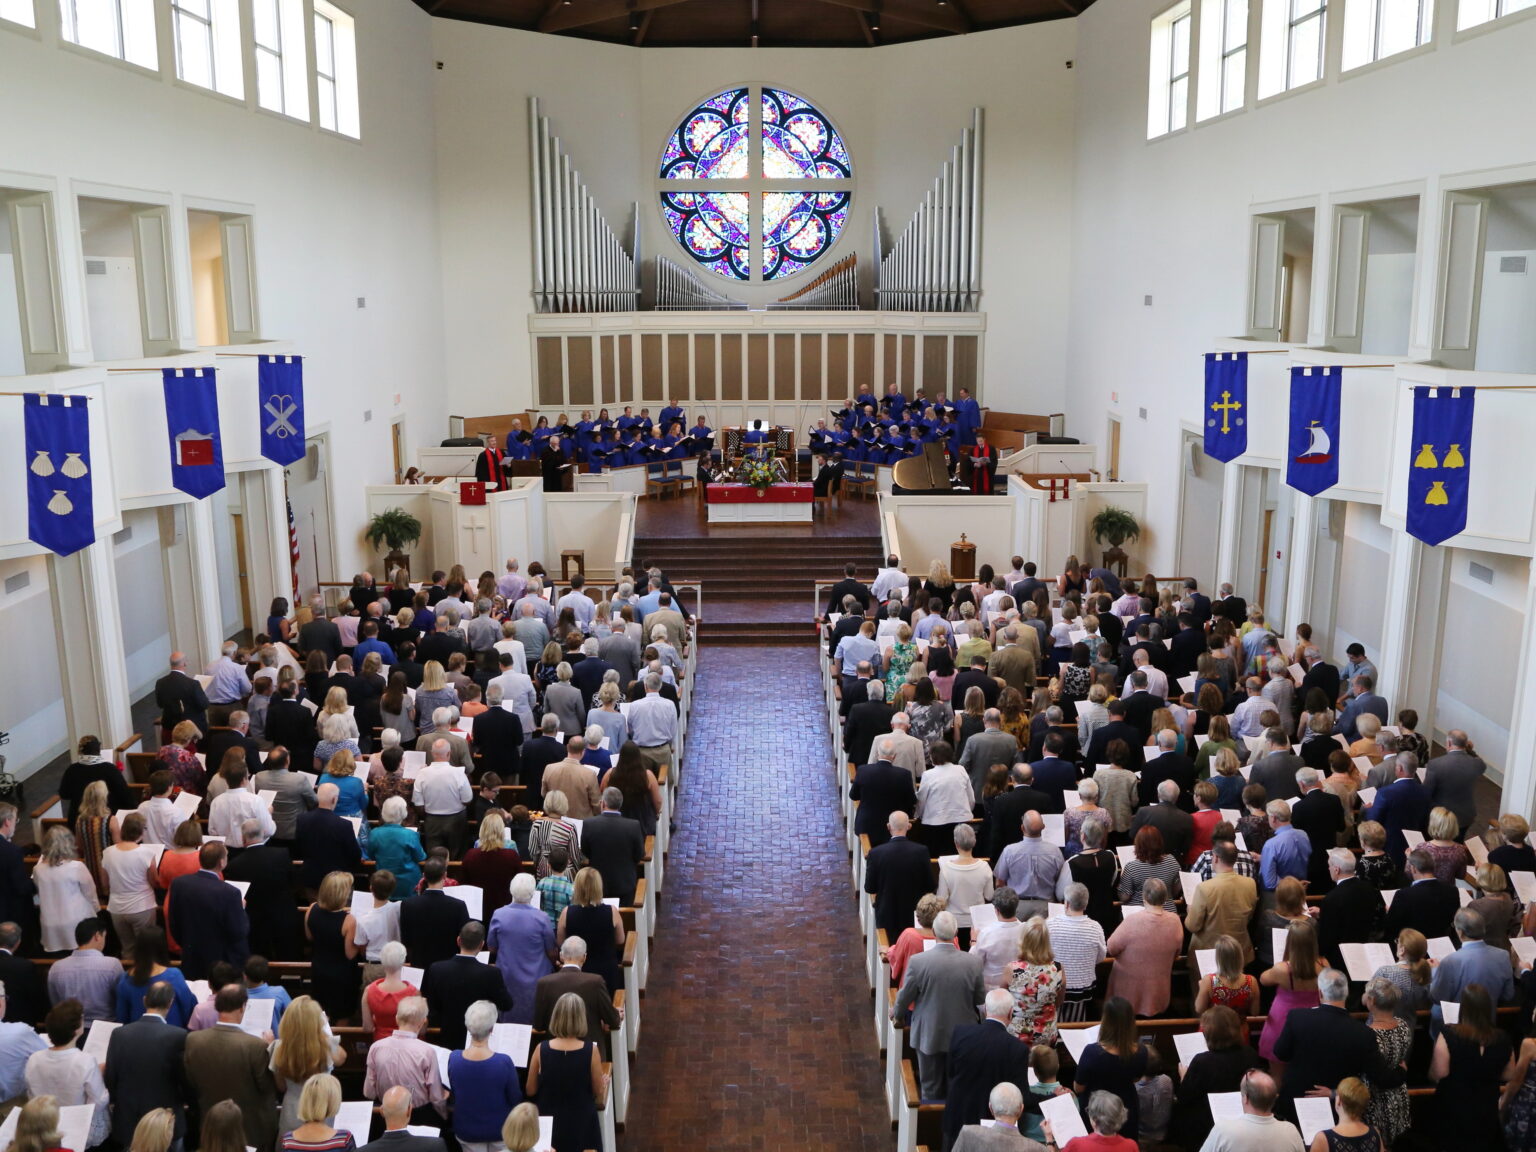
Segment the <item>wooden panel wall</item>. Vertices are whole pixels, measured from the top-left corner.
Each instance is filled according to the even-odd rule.
[[[774,401],[794,401],[796,397],[797,365],[796,360],[796,335],[791,333],[778,333],[773,336],[774,351],[773,396]]]
[[[593,350],[594,340],[589,337],[572,337],[567,340],[566,352],[569,402],[570,406],[579,409],[591,409],[594,403]]]
[[[721,400],[739,403],[743,398],[743,374],[742,370],[744,342],[743,334],[737,333],[721,334]]]
[[[667,399],[690,396],[691,382],[690,347],[692,340],[688,333],[674,333],[667,336],[668,367],[667,372]]]
[[[716,336],[710,333],[696,334],[693,343],[694,367],[694,377],[693,398],[702,401],[714,401],[717,395]]]
[[[767,334],[752,333],[747,336],[747,375],[748,379],[747,400],[752,401],[766,401],[769,397],[769,338]]]
[[[537,340],[538,378],[538,404],[542,407],[556,407],[565,403],[564,373],[562,339],[557,337],[542,337]]]

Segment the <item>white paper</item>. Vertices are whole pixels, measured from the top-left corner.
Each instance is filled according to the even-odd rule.
[[[1063,790],[1063,798],[1065,807],[1069,810],[1080,807],[1082,803],[1081,797],[1079,791],[1075,790]]]
[[[1042,818],[1044,825],[1042,839],[1058,848],[1065,847],[1066,841],[1064,829],[1064,816],[1060,814],[1043,814]]]
[[[1437,937],[1428,939],[1427,944],[1428,955],[1437,960],[1443,960],[1456,952],[1455,946],[1450,937]]]
[[[1377,788],[1365,788],[1359,790],[1357,794],[1362,806],[1367,808],[1373,804],[1378,792]]]
[[[351,1133],[359,1148],[368,1143],[374,1105],[369,1101],[349,1101],[342,1103],[336,1115],[335,1128],[347,1131]]]
[[[449,1075],[449,1058],[451,1054],[451,1050],[445,1047],[428,1044],[432,1049],[437,1060],[440,1081],[444,1087],[451,1087]]]
[[[1374,766],[1373,762],[1368,757],[1362,756],[1356,756],[1351,758],[1351,762],[1360,772],[1363,776],[1368,775]]]
[[[426,755],[425,751],[407,750],[404,754],[401,767],[403,779],[414,780],[426,767]]]
[[[1084,1050],[1091,1043],[1097,1042],[1099,1035],[1099,1025],[1093,1025],[1086,1028],[1079,1028],[1063,1027],[1059,1029],[1059,1036],[1073,1057],[1074,1061],[1080,1061]]]
[[[424,969],[410,966],[402,966],[401,971],[401,979],[405,982],[410,984],[420,989],[424,980]]]
[[[239,892],[241,899],[243,905],[244,903],[250,886],[250,882],[230,880],[224,881]]]
[[[91,1104],[60,1106],[59,1132],[62,1146],[74,1152],[84,1152],[89,1145],[89,1137],[95,1106]],[[13,1141],[21,1109],[13,1108],[0,1125],[0,1147],[8,1147]]]
[[[359,919],[373,910],[373,899],[370,891],[354,892],[352,896],[349,911],[354,917]]]
[[[1263,755],[1266,751],[1268,747],[1268,740],[1263,736],[1244,736],[1243,740],[1250,753],[1257,755]]]
[[[1510,940],[1511,948],[1517,957],[1529,965],[1536,965],[1536,937],[1515,937]]]
[[[1382,890],[1380,894],[1383,899],[1385,907],[1389,910],[1394,899],[1398,891],[1396,888],[1391,890]]]
[[[245,1031],[259,1038],[264,1032],[271,1032],[276,1004],[275,1000],[263,998],[247,999],[240,1027]]]
[[[1317,1134],[1334,1127],[1337,1123],[1331,1099],[1322,1096],[1314,1097],[1301,1096],[1294,1099],[1298,1125],[1304,1145],[1309,1147]]]
[[[439,1138],[441,1133],[441,1129],[435,1127],[420,1125],[407,1125],[404,1130],[408,1133],[414,1136],[432,1138]]]
[[[1122,845],[1116,848],[1116,854],[1120,862],[1124,864],[1134,861],[1135,857],[1134,845]]]
[[[1488,848],[1481,837],[1473,836],[1465,841],[1466,846],[1475,864],[1480,865],[1488,861]]]
[[[531,1026],[526,1024],[506,1023],[494,1024],[489,1042],[492,1050],[509,1055],[517,1067],[523,1068],[527,1067],[531,1038]]]
[[[153,860],[150,866],[152,868],[157,868],[160,860],[166,849],[166,845],[155,843],[147,843],[141,841],[139,847],[142,849],[150,849],[153,853]]]
[[[1251,775],[1253,768],[1253,764],[1243,764],[1239,766],[1239,772],[1243,780],[1247,782],[1251,780]]]
[[[1215,948],[1210,949],[1196,949],[1195,954],[1198,974],[1202,977],[1209,975],[1213,977],[1217,975],[1217,966]]]
[[[1447,1001],[1439,1001],[1444,1025],[1456,1025],[1459,1021],[1459,1002]]]
[[[973,941],[981,931],[998,923],[998,918],[996,910],[991,904],[982,904],[967,908],[971,920]],[[1533,944],[1536,944],[1536,939],[1532,939]]]
[[[1224,808],[1219,810],[1221,820],[1229,823],[1235,827],[1241,818],[1242,812],[1237,809],[1226,809]]]
[[[1403,829],[1403,835],[1409,850],[1424,843],[1425,838],[1422,833],[1409,829]]]
[[[1288,670],[1293,679],[1298,686],[1302,684],[1305,676],[1305,671],[1300,664],[1294,663],[1288,666]]]
[[[212,995],[211,986],[207,980],[192,980],[186,982],[198,1005],[210,999]]]
[[[1213,1121],[1218,1122],[1225,1120],[1239,1120],[1243,1117],[1241,1092],[1209,1093],[1208,1099]]]
[[[466,904],[471,920],[481,921],[483,912],[483,889],[477,886],[469,885],[458,885],[450,887],[444,887],[443,892],[448,895],[460,900]]]
[[[1203,881],[1197,873],[1189,872],[1179,872],[1182,895],[1187,904],[1191,897]]]
[[[99,1064],[105,1064],[107,1057],[107,1051],[111,1033],[121,1026],[117,1023],[101,1020],[97,1020],[92,1022],[85,1039],[84,1052],[89,1055]]]
[[[1146,908],[1142,905],[1133,905],[1127,904],[1121,906],[1121,912],[1123,917],[1125,917],[1145,912]]]
[[[1056,1147],[1061,1148],[1070,1140],[1087,1134],[1074,1094],[1068,1093],[1041,1099],[1040,1105],[1043,1119],[1050,1124],[1053,1141]],[[1062,1031],[1063,1040],[1070,1033]]]
[[[1173,1040],[1177,1051],[1179,1064],[1188,1066],[1194,1056],[1208,1050],[1206,1039],[1201,1031],[1187,1033],[1175,1034]]]
[[[276,790],[266,789],[262,789],[256,793],[258,797],[270,811],[277,794]]]
[[[1359,943],[1345,943],[1340,946],[1342,956],[1350,979],[1359,982],[1368,982],[1379,968],[1391,965],[1394,961],[1390,945],[1380,942],[1371,944]]]
[[[1536,903],[1536,873],[1523,871],[1511,871],[1509,875],[1510,882],[1523,903],[1529,904]]]
[[[1275,963],[1278,963],[1285,959],[1288,935],[1288,928],[1275,927],[1271,929],[1272,947],[1272,952]]]
[[[1425,783],[1427,779],[1427,767],[1421,767],[1417,769],[1417,775],[1421,783]]]
[[[1048,902],[1048,918],[1052,918],[1066,915],[1066,906],[1062,903]]]
[[[299,771],[295,774],[308,780],[312,789],[318,788],[319,775],[313,772]]]
[[[179,793],[173,802],[173,807],[182,814],[184,820],[195,816],[200,806],[202,798],[190,792],[183,791]]]
[[[1191,693],[1195,690],[1196,675],[1192,674],[1177,679],[1177,683],[1180,689],[1186,693]]]
[[[552,1136],[553,1116],[540,1116],[538,1120],[539,1126],[539,1138],[532,1152],[552,1152]]]
[[[354,836],[360,835],[361,829],[361,817],[353,815],[342,816],[352,827]]]

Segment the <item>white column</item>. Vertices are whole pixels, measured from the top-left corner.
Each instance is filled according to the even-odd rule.
[[[1422,627],[1426,622],[1419,619],[1417,591],[1424,559],[1425,545],[1405,532],[1394,531],[1383,599],[1385,603],[1382,627],[1382,650],[1377,665],[1380,681],[1376,686],[1377,694],[1383,696],[1393,711],[1410,704],[1406,697],[1409,690],[1410,660],[1415,658],[1414,636],[1416,625]],[[1423,659],[1425,654],[1419,651],[1418,658]]]
[[[48,569],[70,746],[84,734],[98,734],[106,747],[114,746],[132,733],[131,702],[129,691],[112,540],[109,534],[69,557],[48,556]]]
[[[293,598],[289,540],[283,470],[274,467],[240,473],[230,477],[231,482],[238,480],[241,487],[241,500],[245,521],[246,548],[245,567],[248,578],[253,611],[264,616],[264,608],[276,597]]]
[[[1317,498],[1292,491],[1290,543],[1287,552],[1287,581],[1285,599],[1286,633],[1293,633],[1297,624],[1308,621],[1311,611],[1312,574],[1314,561],[1319,503]]]
[[[1507,752],[1504,767],[1503,797],[1499,811],[1523,813],[1529,818],[1536,806],[1536,563],[1531,563],[1525,604],[1525,622],[1522,634]]]
[[[160,535],[172,647],[186,655],[191,669],[200,670],[218,656],[223,639],[212,511],[206,499],[160,509]]]
[[[1242,512],[1241,503],[1242,481],[1241,467],[1234,463],[1224,464],[1221,514],[1218,535],[1217,584],[1230,583],[1243,595],[1243,590],[1238,587],[1238,549],[1240,537]]]

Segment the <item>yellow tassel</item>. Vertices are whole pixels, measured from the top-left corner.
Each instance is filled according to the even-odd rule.
[[[1424,502],[1428,505],[1447,505],[1448,497],[1444,489],[1444,482],[1432,482],[1432,488],[1426,495]]]
[[[1443,467],[1448,468],[1464,468],[1466,464],[1465,460],[1460,450],[1460,444],[1453,443],[1444,458]]]
[[[1424,444],[1414,462],[1414,467],[1432,469],[1440,467],[1439,462],[1430,444]]]

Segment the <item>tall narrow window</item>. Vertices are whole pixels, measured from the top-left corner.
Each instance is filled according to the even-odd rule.
[[[1201,79],[1197,90],[1197,119],[1204,120],[1241,108],[1244,104],[1247,79],[1249,0],[1202,0],[1201,14],[1202,18],[1198,66]]]
[[[36,27],[36,19],[33,0],[0,0],[0,20],[10,21],[30,27]]]
[[[244,98],[243,62],[241,57],[238,0],[173,0],[172,7],[178,77],[186,82],[217,91],[237,99]]]
[[[1264,98],[1320,80],[1324,77],[1327,33],[1328,0],[1264,0],[1262,22],[1259,97]]]
[[[61,29],[64,40],[154,71],[159,67],[154,7],[154,0],[60,0]]]
[[[320,127],[356,138],[360,135],[356,60],[355,27],[352,17],[324,0],[315,0],[315,60],[316,92]]]
[[[1343,69],[1348,70],[1400,53],[1429,42],[1432,37],[1434,10],[1433,0],[1347,0],[1344,17]]]
[[[1188,0],[1155,17],[1152,24],[1149,87],[1148,139],[1183,129],[1187,124],[1191,69],[1192,6]]]
[[[302,120],[310,118],[304,44],[305,40],[302,0],[253,0],[253,21],[258,103],[264,108]]]
[[[1458,30],[1464,29],[1509,15],[1536,6],[1536,0],[1460,0],[1457,24]]]

